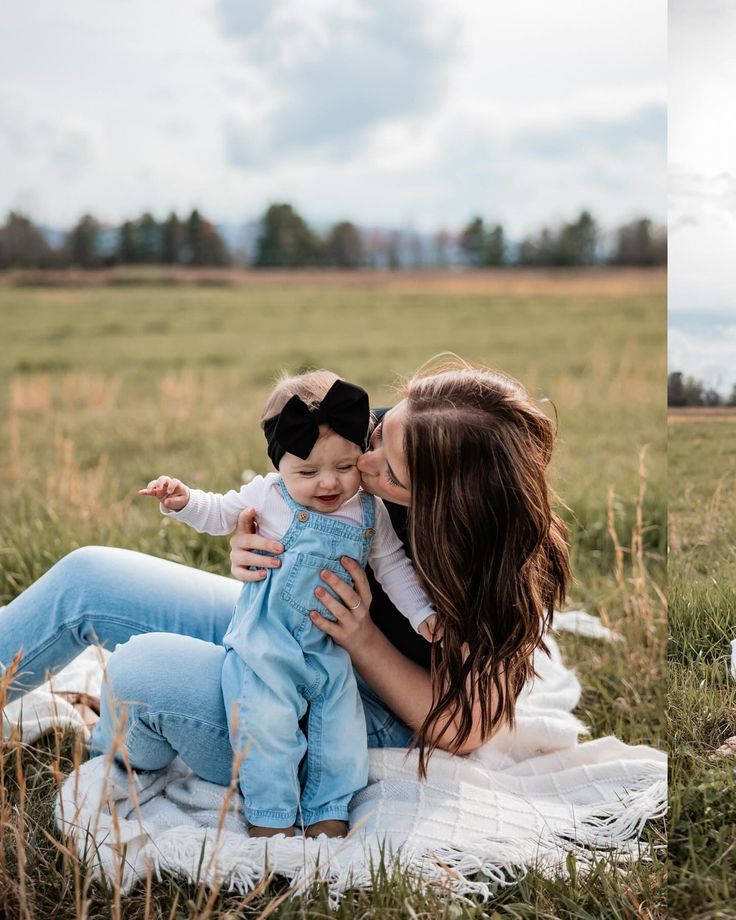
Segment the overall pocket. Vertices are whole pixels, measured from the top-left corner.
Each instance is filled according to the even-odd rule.
[[[324,569],[330,570],[352,585],[352,580],[341,564],[335,560],[304,553],[300,553],[290,566],[288,573],[286,573],[282,593],[282,598],[294,608],[307,615],[312,610],[316,609],[330,619],[334,620],[333,616],[318,600],[314,592],[317,587],[321,586],[327,590],[337,599],[337,595],[320,579],[320,572]]]

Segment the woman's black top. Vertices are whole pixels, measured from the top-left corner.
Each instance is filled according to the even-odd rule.
[[[393,644],[405,655],[429,670],[431,655],[431,644],[416,633],[406,617],[398,611],[386,594],[369,566],[366,569],[373,599],[370,610],[371,617],[375,623]],[[407,508],[384,500],[394,530],[401,541],[408,557],[412,558],[406,535]],[[380,422],[387,409],[374,410],[374,416]]]

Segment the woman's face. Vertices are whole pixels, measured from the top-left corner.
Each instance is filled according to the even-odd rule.
[[[365,491],[390,502],[406,506],[410,504],[410,485],[403,446],[404,442],[404,424],[407,408],[405,399],[386,413],[381,422],[373,431],[367,451],[359,458],[357,465],[361,475],[361,483]]]

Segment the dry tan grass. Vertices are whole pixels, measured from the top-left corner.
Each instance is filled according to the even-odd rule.
[[[372,287],[383,291],[452,293],[579,294],[613,294],[660,293],[666,290],[666,271],[660,268],[642,269],[617,269],[602,267],[575,269],[516,269],[456,270],[434,269],[395,271],[381,270],[259,270],[240,268],[122,267],[93,270],[37,270],[0,273],[0,285],[85,286],[145,283],[170,284],[210,284],[288,287],[310,285],[322,287]]]
[[[730,422],[736,422],[736,407],[715,407],[711,408],[701,407],[694,407],[672,408],[668,408],[668,422],[672,424],[677,424],[691,422],[715,421]]]

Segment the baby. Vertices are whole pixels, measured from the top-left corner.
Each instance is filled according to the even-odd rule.
[[[162,513],[174,516],[199,531],[221,536],[234,531],[240,511],[255,507],[262,535],[279,540],[285,548],[279,568],[268,569],[264,580],[244,584],[223,642],[226,652],[221,679],[233,750],[245,754],[238,774],[251,836],[294,835],[294,823],[299,817],[307,835],[343,836],[348,830],[348,805],[355,792],[367,785],[368,766],[366,728],[361,700],[348,654],[310,620],[310,611],[318,609],[331,619],[335,618],[314,596],[325,568],[353,583],[339,559],[350,556],[362,566],[368,564],[394,604],[427,640],[436,637],[436,616],[394,531],[384,503],[360,489],[360,473],[355,464],[366,446],[370,418],[367,392],[326,370],[281,379],[267,400],[260,419],[276,471],[223,495],[192,489],[172,477],[161,476],[139,492],[160,499]]]

